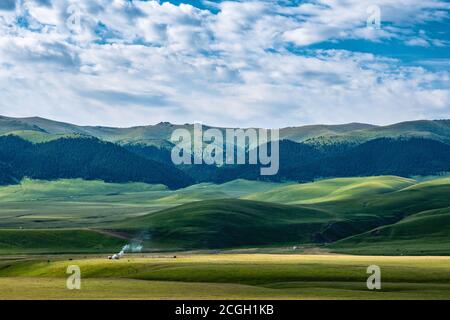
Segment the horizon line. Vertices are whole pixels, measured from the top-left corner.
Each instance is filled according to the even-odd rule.
[[[330,127],[331,126],[360,125],[371,126],[375,128],[392,126],[397,124],[406,123],[426,121],[450,121],[450,118],[434,119],[420,119],[408,120],[386,124],[375,124],[363,122],[350,122],[330,124],[321,123],[313,124],[293,125],[275,128],[256,127],[252,126],[246,127],[237,127],[208,125],[208,124],[200,122],[184,123],[185,124],[177,123],[173,123],[169,121],[161,121],[157,123],[151,124],[127,126],[122,127],[118,126],[98,125],[88,125],[78,124],[71,122],[56,120],[51,118],[47,118],[39,116],[16,117],[1,115],[0,113],[0,118],[16,120],[26,120],[39,119],[52,122],[88,128],[100,128],[123,129],[131,129],[147,127],[153,127],[165,124],[173,126],[191,126],[195,124],[201,124],[206,127],[225,129],[231,128],[236,129],[277,129],[281,130],[285,129],[296,128],[320,126]]]

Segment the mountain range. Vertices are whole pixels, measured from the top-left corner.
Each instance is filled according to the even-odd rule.
[[[193,124],[172,124],[168,122],[163,122],[153,125],[122,128],[95,126],[80,126],[46,119],[38,117],[22,118],[15,118],[0,116],[0,135],[14,132],[15,134],[36,139],[48,140],[69,135],[92,136],[107,141],[121,144],[138,143],[161,146],[167,144],[173,131],[178,128],[193,130]],[[378,126],[369,124],[357,123],[334,125],[311,125],[280,128],[280,139],[313,144],[344,142],[362,143],[377,138],[419,137],[436,140],[443,142],[450,142],[450,120],[418,120],[398,123],[386,126]]]
[[[0,184],[16,183],[25,177],[40,179],[77,178],[110,182],[140,182],[164,184],[174,189],[200,182],[224,182],[238,179],[305,182],[321,178],[382,175],[390,174],[406,177],[416,175],[434,175],[450,171],[450,120],[426,120],[405,122],[384,126],[356,123],[337,125],[315,125],[280,128],[280,170],[277,175],[260,177],[258,165],[225,165],[220,167],[206,165],[176,166],[171,163],[170,153],[173,145],[169,140],[174,129],[183,128],[193,132],[193,124],[178,125],[165,122],[154,125],[125,128],[90,126],[80,126],[36,117],[28,118],[15,118],[0,116]]]

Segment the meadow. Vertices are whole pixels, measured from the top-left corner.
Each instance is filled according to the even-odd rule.
[[[0,284],[3,290],[0,294],[0,299],[200,299],[362,299],[366,300],[379,299],[450,299],[450,257],[388,257],[329,255],[231,254],[178,254],[176,259],[171,255],[144,256],[128,255],[124,259],[116,261],[108,260],[104,257],[71,257],[38,257],[31,259],[4,260],[0,262]],[[367,267],[373,264],[380,266],[382,273],[382,289],[373,291],[367,289],[366,282],[368,275],[366,271]],[[66,290],[66,270],[68,265],[78,265],[81,270],[81,290]]]
[[[21,253],[47,254],[52,253],[86,253],[109,252],[131,241],[141,241],[148,252],[160,251],[290,246],[305,247],[315,246],[339,253],[382,255],[450,255],[450,197],[450,179],[446,177],[406,178],[391,176],[321,179],[312,183],[301,184],[238,180],[222,184],[203,183],[177,190],[169,190],[165,186],[140,183],[115,184],[98,181],[71,180],[39,181],[25,179],[22,184],[0,187],[0,254]]]
[[[140,183],[113,184],[100,181],[68,180],[42,181],[25,179],[20,184],[0,187],[0,299],[403,299],[450,299],[450,179],[446,177],[405,178],[393,176],[329,179],[302,184],[239,180],[221,184],[204,183],[177,190],[170,190],[163,186]],[[366,289],[367,267],[374,264],[382,269],[382,289],[374,291]],[[82,290],[65,289],[68,265],[79,265],[82,272]],[[107,260],[108,255],[119,252],[123,246],[132,243],[144,245],[142,253],[126,253],[122,260]]]
[[[258,191],[264,192],[281,185],[276,183],[238,180],[220,185],[209,183],[204,183],[173,191],[162,185],[154,185],[142,183],[126,183],[122,184],[106,183],[102,181],[88,181],[80,179],[65,179],[49,181],[24,179],[20,184],[5,186],[0,186],[0,228],[21,228],[25,229],[38,228],[64,228],[87,227],[100,227],[107,223],[147,214],[178,205],[190,202],[209,199],[236,198]]]

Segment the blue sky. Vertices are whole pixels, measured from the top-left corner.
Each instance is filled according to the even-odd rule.
[[[450,2],[439,0],[385,0],[235,1],[46,0],[1,0],[0,5],[0,114],[19,117],[38,116],[85,125],[127,126],[153,124],[162,121],[181,123],[199,121],[213,125],[279,127],[307,124],[360,122],[386,124],[407,120],[450,118]],[[367,23],[378,20],[369,18],[379,18],[379,28]]]

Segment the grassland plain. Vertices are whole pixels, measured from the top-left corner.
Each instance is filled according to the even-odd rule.
[[[211,199],[240,197],[256,191],[266,191],[281,185],[276,183],[242,180],[238,180],[220,185],[209,183],[200,184],[183,189],[172,191],[161,185],[152,185],[141,183],[129,183],[123,184],[105,183],[101,181],[87,181],[79,179],[65,179],[53,181],[46,181],[25,179],[20,184],[0,187],[0,228],[42,228],[46,229],[51,228],[102,227],[103,224],[147,214],[170,207],[189,202]]]
[[[211,254],[205,255],[179,254],[175,260],[172,256],[156,256],[138,257],[130,255],[119,261],[112,261],[105,258],[82,258],[71,260],[51,260],[47,257],[16,260],[4,260],[0,262],[0,284],[3,289],[0,293],[0,299],[181,299],[436,299],[450,299],[450,257],[387,257],[332,255]],[[82,273],[82,290],[65,290],[67,265],[79,265]],[[366,288],[367,267],[373,264],[380,266],[382,273],[382,291],[371,291]]]
[[[138,183],[120,184],[110,184],[98,181],[69,180],[47,181],[24,180],[20,185],[0,187],[0,226],[4,236],[0,238],[0,253],[9,254],[14,250],[18,253],[46,253],[65,252],[109,252],[113,246],[143,234],[147,235],[144,244],[146,250],[167,250],[261,246],[327,246],[331,251],[362,254],[425,255],[450,255],[450,235],[447,231],[450,185],[450,178],[427,178],[422,181],[391,176],[378,177],[331,179],[304,184],[284,184],[239,180],[220,185],[210,184],[201,184],[174,191],[168,190],[163,186]],[[53,230],[58,232],[61,241],[51,241],[43,238],[53,239]],[[85,234],[86,238],[84,245],[82,238]],[[97,238],[99,245],[93,245]]]
[[[174,191],[169,190],[163,186],[138,183],[110,184],[99,181],[68,180],[48,181],[24,180],[20,185],[0,187],[0,299],[347,299],[450,299],[450,258],[436,255],[450,255],[449,211],[450,178],[409,179],[391,176],[361,178],[331,179],[305,184],[281,184],[240,180],[220,185],[201,184]],[[110,261],[105,256],[116,252],[138,234],[150,235],[144,242],[145,250],[167,251],[172,249],[223,248],[206,253],[128,254],[121,261]],[[382,291],[369,291],[366,286],[367,268],[371,264],[380,265],[382,272]],[[82,271],[82,290],[66,290],[67,265],[79,265]],[[313,250],[349,253],[358,255],[326,254],[306,255]],[[240,254],[226,253],[231,246]],[[266,254],[269,252],[283,252],[289,254]],[[101,257],[90,253],[105,253]],[[243,252],[268,252],[262,254]]]

